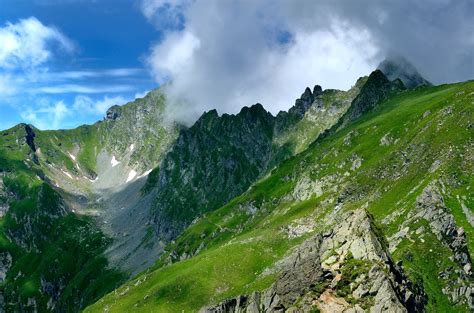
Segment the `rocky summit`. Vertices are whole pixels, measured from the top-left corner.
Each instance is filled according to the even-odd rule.
[[[214,109],[204,113],[191,127],[171,120],[166,116],[169,103],[165,90],[157,89],[130,103],[110,107],[101,121],[69,130],[39,130],[33,125],[21,124],[0,132],[0,312],[409,312],[472,312],[474,308],[474,208],[474,81],[435,86],[423,78],[413,66],[402,59],[383,61],[377,69],[358,79],[349,90],[324,89],[318,85],[303,88],[290,109],[273,115],[258,103],[242,108],[238,114],[221,114]]]

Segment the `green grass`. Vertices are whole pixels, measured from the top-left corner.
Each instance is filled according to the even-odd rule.
[[[39,177],[43,176],[40,166],[30,161],[19,161],[28,159],[29,148],[20,141],[24,134],[20,127],[0,133],[1,142],[0,157],[0,169],[4,176],[0,178],[8,196],[1,201],[9,203],[9,210],[0,220],[0,250],[9,252],[14,262],[7,274],[6,279],[0,286],[5,300],[5,310],[10,311],[26,311],[29,298],[34,298],[39,311],[45,311],[50,297],[42,288],[41,280],[51,283],[54,291],[61,292],[55,308],[62,312],[76,312],[114,288],[125,278],[116,270],[108,268],[107,260],[102,254],[110,241],[99,231],[90,218],[82,218],[67,212],[61,196]]]
[[[458,203],[454,203],[455,195],[466,195],[468,187],[473,188],[472,174],[472,163],[465,162],[449,150],[453,147],[458,150],[472,141],[472,130],[467,127],[474,118],[471,93],[474,92],[474,81],[407,91],[395,96],[337,133],[315,142],[306,150],[284,162],[267,177],[256,183],[246,192],[216,211],[207,213],[196,223],[192,225],[173,243],[167,249],[168,253],[151,269],[89,307],[85,312],[98,312],[107,307],[112,312],[135,311],[156,312],[196,311],[204,305],[270,286],[274,275],[261,276],[263,269],[271,267],[307,236],[292,240],[287,239],[284,229],[299,218],[306,217],[315,220],[315,230],[319,231],[329,226],[322,222],[324,217],[333,210],[338,200],[344,202],[344,210],[354,209],[366,205],[387,238],[395,232],[406,213],[388,224],[381,223],[392,211],[407,212],[414,209],[416,198],[431,180],[440,179],[449,183],[446,187],[452,195],[445,201],[459,224],[463,226],[470,235],[474,229],[467,223]],[[467,308],[452,306],[440,290],[444,284],[437,277],[435,259],[441,257],[443,267],[449,264],[449,251],[435,238],[428,238],[423,245],[416,237],[414,244],[402,242],[394,254],[395,261],[404,259],[406,272],[411,280],[422,284],[429,298],[427,310],[431,312],[455,310],[462,311]],[[305,175],[315,180],[330,179],[331,183],[323,188],[323,195],[303,202],[292,199],[291,195],[298,179]],[[168,254],[173,252],[178,256],[195,252],[202,241],[206,244],[199,254],[189,259],[168,265]],[[351,170],[353,156],[362,158],[361,168]],[[250,203],[258,209],[254,215],[246,213],[242,208]],[[380,145],[381,138],[387,134],[393,139],[389,145]],[[431,173],[430,168],[435,160],[440,160],[440,167]],[[403,258],[408,250],[412,254],[410,262]],[[352,140],[344,140],[351,133]],[[135,286],[136,281],[145,281]],[[465,200],[471,206],[473,201]]]

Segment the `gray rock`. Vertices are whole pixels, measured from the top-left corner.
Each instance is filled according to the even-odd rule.
[[[0,283],[2,283],[5,281],[7,273],[10,268],[12,264],[12,258],[9,252],[0,252]]]
[[[421,311],[426,301],[425,293],[419,289],[415,290],[399,266],[395,265],[388,253],[384,248],[370,217],[365,210],[361,209],[353,212],[346,213],[336,225],[331,232],[320,233],[315,235],[304,242],[290,255],[280,262],[280,273],[273,285],[262,293],[254,293],[250,296],[241,296],[226,300],[216,305],[203,308],[202,312],[307,312],[316,307],[337,312],[363,312],[363,298],[370,294],[374,296],[374,302],[370,312],[396,312]],[[341,281],[345,279],[343,270],[352,257],[362,264],[372,264],[371,268],[355,279],[351,284],[356,289],[351,293],[356,301],[350,303],[336,294]],[[316,286],[327,286],[324,291],[314,292]]]

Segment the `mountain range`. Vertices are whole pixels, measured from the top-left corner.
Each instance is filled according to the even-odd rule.
[[[474,150],[474,81],[434,86],[403,59],[383,61],[370,75],[358,79],[348,91],[308,86],[290,109],[272,116],[259,102],[234,114],[219,114],[215,109],[204,113],[191,127],[169,119],[165,109],[169,105],[165,92],[159,88],[130,103],[111,107],[102,121],[68,130],[40,130],[24,123],[0,132],[0,312],[403,312],[469,312],[474,310],[474,275],[471,267],[474,250]]]

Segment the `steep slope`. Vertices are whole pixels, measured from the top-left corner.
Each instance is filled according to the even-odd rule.
[[[0,133],[0,209],[0,311],[13,312],[31,312],[42,311],[76,312],[118,285],[125,278],[121,273],[113,269],[108,268],[106,259],[102,254],[110,241],[95,225],[90,218],[78,216],[70,212],[60,195],[43,180],[45,176],[35,156],[36,147],[32,127],[23,124]]]
[[[20,125],[16,128],[2,132],[1,152],[5,161],[0,168],[3,173],[0,205],[5,249],[0,256],[2,291],[8,309],[30,310],[76,311],[111,289],[126,277],[146,269],[158,259],[169,240],[177,236],[192,219],[218,207],[245,190],[257,179],[284,159],[303,149],[324,129],[331,126],[345,111],[361,86],[357,86],[347,92],[333,90],[323,91],[319,86],[312,91],[306,91],[291,110],[274,117],[258,105],[242,109],[241,114],[218,116],[216,112],[208,112],[190,129],[168,122],[164,115],[165,98],[158,89],[124,106],[115,106],[109,109],[105,119],[93,125],[85,125],[71,130],[41,131],[29,125]],[[175,201],[167,214],[182,210],[172,218],[160,220],[152,209],[160,200]],[[176,159],[187,174],[195,175],[190,185],[183,184],[173,176],[172,165]],[[41,187],[40,191],[17,196],[18,188],[31,189],[25,180]],[[194,197],[202,207],[192,208],[193,202],[181,200],[182,195]],[[154,221],[160,222],[166,236],[156,236]],[[33,254],[39,263],[31,268],[27,261]],[[152,168],[162,163],[167,172],[157,169],[146,179]],[[160,179],[164,184],[156,186],[157,173],[169,173]],[[25,203],[22,210],[12,209],[19,200]],[[78,266],[90,259],[91,270],[87,264],[82,272]],[[50,274],[57,264],[65,264],[54,275]],[[44,192],[50,195],[51,200],[43,201]],[[43,259],[38,256],[44,253],[52,256]],[[209,184],[209,178],[217,178],[214,184]],[[22,288],[29,288],[29,293],[21,293]]]
[[[140,99],[121,107],[114,107],[109,110],[106,119],[90,126],[86,125],[73,130],[41,131],[29,125],[22,124],[0,133],[0,194],[2,247],[0,253],[1,285],[1,307],[9,311],[77,311],[112,289],[127,276],[115,267],[114,258],[108,254],[112,246],[118,242],[117,235],[108,223],[121,208],[118,199],[127,198],[133,204],[139,201],[140,189],[145,182],[146,170],[155,167],[178,133],[178,126],[164,121],[164,96],[157,90]],[[135,227],[133,234],[141,240],[146,233],[146,226]],[[122,221],[126,226],[132,223]],[[121,227],[117,222],[114,227]],[[137,248],[138,244],[129,249]]]
[[[211,211],[223,205],[246,190],[250,185],[284,160],[303,150],[323,131],[333,125],[346,110],[365,82],[363,78],[350,91],[324,90],[316,85],[312,92],[308,87],[288,112],[280,112],[275,118],[258,103],[251,107],[244,107],[238,115],[218,115],[216,110],[205,113],[191,128],[182,130],[177,140],[158,168],[153,171],[147,183],[146,190],[152,194],[154,198],[152,225],[159,240],[168,241],[175,238],[182,230],[203,213]]]
[[[158,165],[175,140],[181,126],[166,120],[165,113],[165,98],[159,89],[149,93],[143,98],[124,105],[111,107],[108,111],[105,119],[91,126],[87,125],[71,130],[37,132],[38,160],[45,169],[47,177],[59,191],[72,209],[78,213],[93,216],[105,234],[114,240],[107,250],[106,255],[113,265],[126,272],[142,270],[156,259],[160,249],[144,249],[143,240],[149,232],[146,222],[151,204],[148,197],[142,197],[141,190],[150,171]],[[129,257],[133,250],[133,257]],[[135,218],[130,220],[132,214]]]
[[[339,223],[329,232],[316,234],[305,241],[279,263],[280,271],[274,283],[267,289],[261,292],[255,292],[248,296],[241,296],[223,302],[215,306],[202,309],[201,312],[256,312],[295,311],[309,312],[315,309],[322,311],[333,312],[349,311],[362,312],[367,309],[377,312],[388,312],[421,311],[426,301],[425,294],[410,282],[399,267],[395,264],[386,250],[387,248],[383,238],[371,219],[362,208],[342,215]]]
[[[299,295],[301,301],[281,303],[332,312],[345,310],[351,306],[367,308],[386,302],[380,299],[394,299],[393,308],[419,308],[422,304],[428,312],[468,312],[473,306],[472,242],[474,227],[472,223],[474,154],[472,123],[474,119],[474,81],[457,84],[423,88],[388,96],[383,102],[364,112],[356,119],[312,144],[308,149],[284,162],[242,194],[218,210],[205,214],[172,243],[155,267],[142,274],[88,308],[86,312],[156,311],[161,312],[194,311],[217,308],[228,305],[229,309],[257,299],[263,304],[269,292],[287,280],[293,287],[291,297]],[[355,216],[361,216],[361,207],[373,216],[372,226],[351,231],[349,240],[352,257],[343,255],[347,248],[335,249],[335,255],[324,252],[333,250],[316,245],[312,251],[319,260],[310,264],[315,269],[315,276],[302,277],[295,274],[287,262],[314,242],[326,242],[326,238],[340,238],[338,225],[346,225],[342,220],[354,223],[345,212],[356,210]],[[377,246],[377,257],[372,258],[356,253]],[[330,274],[320,276],[318,269],[331,266]]]

